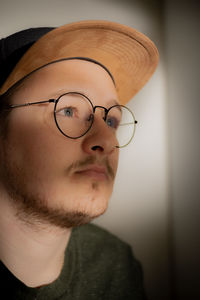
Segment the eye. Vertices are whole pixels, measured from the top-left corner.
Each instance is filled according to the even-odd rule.
[[[110,127],[116,129],[118,128],[119,122],[115,117],[110,117],[106,120],[106,124]]]
[[[57,112],[59,114],[63,116],[69,117],[70,118],[75,117],[76,111],[77,109],[74,107],[67,107],[65,108],[64,108]]]

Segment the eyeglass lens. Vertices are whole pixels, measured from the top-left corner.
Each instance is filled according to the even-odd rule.
[[[93,108],[92,103],[84,95],[77,93],[67,93],[59,98],[55,108],[55,116],[57,125],[59,129],[62,133],[68,137],[73,138],[78,138],[84,135],[91,127],[94,119]],[[118,143],[117,147],[124,147],[130,142],[133,137],[135,129],[135,121],[134,117],[132,113],[126,106],[117,105],[109,109],[106,120],[106,123],[116,136]]]

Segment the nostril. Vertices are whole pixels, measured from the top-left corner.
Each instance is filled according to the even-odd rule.
[[[98,151],[102,152],[104,151],[103,147],[99,146],[94,146],[90,148],[94,151],[100,150]]]

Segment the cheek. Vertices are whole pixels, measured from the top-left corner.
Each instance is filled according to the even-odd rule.
[[[26,169],[28,173],[32,174],[36,174],[57,175],[64,168],[68,166],[78,154],[79,147],[74,145],[77,141],[67,139],[58,132],[56,126],[50,128],[43,122],[39,119],[31,120],[27,120],[25,115],[16,123],[11,121],[10,128],[10,133],[8,137],[8,142],[10,146],[11,151],[12,159],[18,162],[18,164],[21,168]]]
[[[116,147],[115,152],[113,156],[113,163],[112,161],[114,172],[115,170],[115,174],[116,174],[118,166],[119,156],[119,149],[117,148]]]

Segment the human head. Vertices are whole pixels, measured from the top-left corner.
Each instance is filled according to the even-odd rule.
[[[67,140],[60,136],[55,135],[55,128],[51,127],[51,115],[50,107],[32,107],[10,112],[7,137],[1,143],[1,181],[13,202],[18,205],[18,209],[23,206],[32,221],[36,215],[36,210],[31,210],[37,202],[39,211],[43,214],[43,220],[59,226],[74,226],[86,222],[104,212],[107,207],[108,200],[111,194],[118,161],[118,150],[112,147],[112,141],[113,137],[98,117],[93,129],[84,137],[76,141]],[[94,101],[94,105],[101,105],[108,107],[115,101],[127,101],[145,82],[155,68],[155,55],[149,55],[149,61],[146,65],[146,77],[140,80],[139,84],[133,88],[128,77],[132,70],[126,72],[119,68],[120,64],[116,64],[117,60],[113,52],[108,50],[106,56],[102,54],[111,42],[107,43],[104,49],[91,47],[89,56],[84,44],[81,50],[81,57],[88,57],[94,59],[98,56],[97,62],[106,66],[117,82],[115,86],[109,73],[101,66],[85,60],[75,59],[57,61],[63,51],[58,51],[58,45],[63,45],[64,55],[77,57],[79,48],[76,44],[77,39],[69,40],[73,38],[69,35],[67,41],[73,44],[66,49],[61,40],[56,44],[57,38],[63,33],[67,34],[70,30],[64,27],[59,31],[53,30],[46,34],[26,52],[4,82],[0,90],[4,93],[11,91],[14,84],[18,85],[14,87],[14,91],[9,99],[15,104],[27,102],[45,100],[51,97],[59,96],[58,90],[66,91],[70,90],[79,91],[85,94]],[[108,32],[105,33],[105,24],[109,32],[114,23],[101,22],[102,29],[98,41],[104,42],[101,38],[105,35],[105,39],[109,40]],[[48,38],[52,43],[53,52],[45,57],[41,65],[42,50],[46,49]],[[122,80],[126,73],[128,83],[123,87]],[[86,22],[87,28],[94,28],[95,24]],[[82,31],[88,34],[88,29],[81,25]],[[68,212],[68,220],[60,211]],[[76,27],[73,34],[81,29]],[[96,57],[90,57],[94,51]],[[99,23],[95,30],[97,35],[98,29]],[[118,42],[119,43],[118,31],[116,30]],[[151,50],[155,49],[150,42]],[[113,60],[110,65],[109,61],[113,56]],[[60,223],[58,223],[58,214],[60,218]],[[18,84],[22,80],[23,85]],[[139,38],[138,44],[142,43]],[[82,39],[78,38],[81,44]]]

